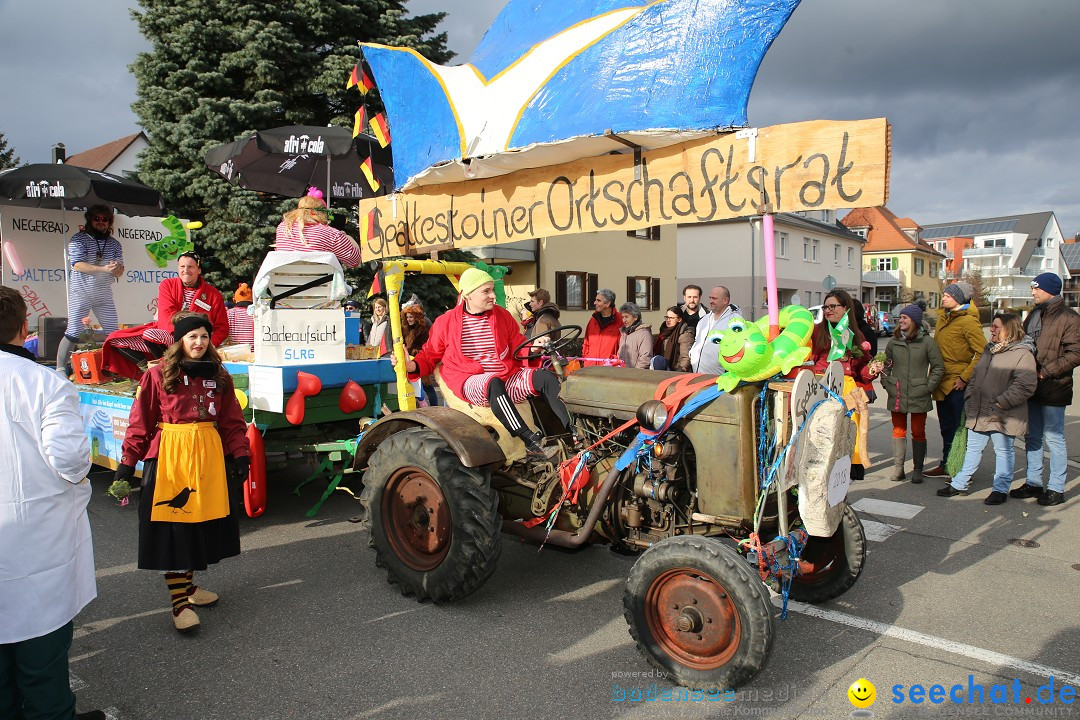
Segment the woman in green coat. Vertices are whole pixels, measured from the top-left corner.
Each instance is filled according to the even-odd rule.
[[[906,455],[908,415],[911,417],[912,452],[914,467],[911,479],[912,483],[922,483],[927,443],[925,431],[926,415],[933,408],[932,393],[938,386],[944,373],[944,366],[937,344],[922,328],[922,309],[914,304],[902,309],[896,330],[885,351],[886,359],[881,371],[881,383],[888,396],[888,408],[892,414],[894,467],[890,480],[897,481],[905,479],[904,464]]]

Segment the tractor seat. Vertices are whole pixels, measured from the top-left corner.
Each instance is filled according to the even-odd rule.
[[[440,370],[441,364],[433,373],[442,398],[446,405],[471,417],[484,426],[494,430],[497,435],[496,440],[509,464],[526,458],[527,450],[522,440],[513,436],[509,432],[496,417],[489,407],[473,405],[456,396],[443,381]],[[532,430],[538,431],[533,415],[532,407],[527,403],[516,403],[515,406],[525,422]]]

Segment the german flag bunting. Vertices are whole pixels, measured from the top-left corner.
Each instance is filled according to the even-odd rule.
[[[384,148],[390,143],[390,135],[389,130],[384,113],[379,113],[370,119],[370,125],[373,135],[378,141],[381,147]]]
[[[363,106],[354,113],[354,125],[352,135],[353,139],[360,134],[365,123],[366,113],[366,106]]]
[[[374,210],[368,212],[365,216],[360,219],[360,241],[361,246],[366,245],[369,240],[375,236],[375,223]]]
[[[370,298],[375,295],[385,293],[385,277],[383,269],[377,270],[373,279],[371,287],[366,297]]]
[[[372,160],[369,155],[361,164],[361,169],[373,193],[378,191],[381,185],[375,174]]]
[[[355,86],[360,91],[362,95],[365,95],[374,88],[374,82],[359,63],[352,69],[346,88],[347,90]]]

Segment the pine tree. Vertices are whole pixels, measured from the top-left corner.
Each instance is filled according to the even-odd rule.
[[[260,0],[139,0],[140,10],[131,12],[153,50],[139,55],[131,67],[137,79],[137,99],[132,107],[150,138],[150,146],[140,155],[139,180],[161,191],[174,214],[205,222],[194,241],[210,257],[204,268],[209,280],[229,296],[238,281],[251,282],[271,242],[282,212],[295,206],[295,202],[239,189],[208,171],[203,156],[211,145],[231,141],[251,131],[285,125],[337,125],[352,129],[352,116],[362,100],[355,89],[345,90],[349,73],[361,56],[359,41],[411,47],[435,62],[444,63],[453,56],[446,48],[446,33],[432,34],[445,12],[406,18],[405,0],[297,0],[287,3],[271,3]],[[368,288],[372,273],[366,268],[348,273],[353,286]],[[345,230],[356,237],[355,205],[336,214],[352,219]]]
[[[0,131],[0,170],[4,170],[14,168],[22,164],[20,157],[14,155],[14,149],[9,147],[7,140],[2,131]]]

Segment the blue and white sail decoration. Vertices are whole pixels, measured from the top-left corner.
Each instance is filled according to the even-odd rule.
[[[398,188],[494,175],[601,154],[626,146],[611,135],[648,150],[747,124],[746,108],[750,90],[763,56],[800,0],[509,0],[466,64],[450,67],[433,64],[411,49],[363,44],[365,58],[385,106],[394,137],[393,152]]]

